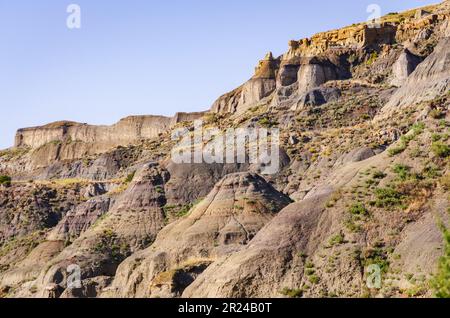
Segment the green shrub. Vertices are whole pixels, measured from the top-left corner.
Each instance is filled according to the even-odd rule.
[[[383,273],[387,272],[390,265],[389,261],[388,260],[387,254],[382,248],[378,247],[374,248],[372,248],[365,251],[364,256],[361,260],[361,264],[365,267],[367,267],[371,265],[378,265]]]
[[[402,164],[397,164],[392,168],[393,172],[397,174],[400,180],[406,180],[411,177],[410,171],[411,169],[410,167]]]
[[[388,151],[389,156],[393,157],[394,156],[399,154],[405,151],[408,145],[402,142],[396,147],[392,148],[391,147]]]
[[[401,193],[392,188],[388,187],[389,188],[380,188],[376,189],[375,193],[376,197],[375,205],[378,207],[386,208],[390,208],[398,206],[402,204],[402,199],[403,197]]]
[[[266,128],[270,128],[278,125],[279,124],[275,121],[266,117],[262,117],[264,118],[259,119],[258,124],[259,122],[259,125]]]
[[[97,244],[93,247],[93,251],[100,254],[107,255],[113,261],[119,263],[121,262],[131,254],[131,250],[129,244],[121,239],[113,230],[109,229],[103,231],[103,233],[99,236]]]
[[[442,174],[439,168],[439,167],[434,164],[429,164],[423,169],[422,174],[427,177],[433,179],[442,176]]]
[[[316,266],[310,261],[309,261],[305,264],[305,268],[313,268]]]
[[[134,171],[128,175],[125,180],[125,183],[131,183],[133,180],[135,176],[136,172],[137,171]]]
[[[12,181],[12,178],[8,176],[4,175],[0,176],[0,185],[10,186]]]
[[[424,132],[425,127],[426,127],[424,123],[420,122],[415,124],[412,126],[413,135],[412,133],[414,139],[416,137],[419,135]]]
[[[308,280],[313,284],[317,284],[320,282],[320,278],[317,275],[313,274],[315,275],[308,276]]]
[[[444,158],[448,157],[450,154],[450,149],[449,145],[445,144],[441,142],[434,142],[431,148],[434,154],[439,157]]]
[[[388,151],[389,156],[394,156],[401,153],[405,151],[409,145],[410,142],[415,139],[418,135],[422,134],[425,128],[425,124],[423,123],[417,123],[412,126],[410,131],[408,134],[404,135],[400,138],[400,141],[397,147],[390,148]]]
[[[435,119],[441,119],[444,115],[444,114],[441,110],[437,109],[434,109],[430,111],[430,116]]]
[[[378,54],[375,50],[375,52],[372,52],[369,58],[366,63],[369,66],[373,64],[378,58]]]
[[[442,135],[435,133],[433,133],[432,136],[432,141],[435,142],[440,141],[442,139]]]
[[[349,212],[354,215],[362,216],[366,216],[369,214],[368,211],[362,203],[358,202],[359,203],[355,203],[350,207]]]
[[[373,173],[373,178],[376,179],[384,179],[386,176],[387,175],[383,172],[381,171],[377,171]]]
[[[299,298],[303,296],[303,291],[300,289],[294,289],[284,288],[280,293],[285,296],[287,296],[291,298]]]
[[[307,276],[311,276],[311,275],[315,274],[315,269],[313,269],[309,268],[311,269],[307,269],[306,268],[305,273]]]
[[[345,241],[344,237],[341,233],[332,237],[329,241],[329,245],[332,246],[343,244]]]

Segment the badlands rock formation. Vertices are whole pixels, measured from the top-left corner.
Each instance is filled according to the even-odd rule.
[[[400,87],[407,79],[416,68],[422,61],[421,58],[413,54],[407,49],[405,49],[400,56],[393,66],[393,78],[391,82],[392,85]]]
[[[273,189],[264,179],[257,175],[248,173],[241,173],[228,175],[218,183],[207,197],[192,210],[188,217],[173,223],[160,232],[159,236],[151,247],[126,260],[118,270],[113,285],[115,295],[126,297],[173,297],[180,296],[184,289],[191,282],[218,257],[229,254],[248,244],[264,225],[272,219],[276,213],[291,202],[289,198]],[[152,287],[148,289],[148,281]]]
[[[429,101],[442,94],[446,93],[450,88],[450,39],[447,37],[441,40],[432,54],[426,58],[424,62],[420,64],[417,68],[406,80],[402,86],[394,95],[390,101],[386,106],[386,109],[396,108],[424,101]]]
[[[253,76],[244,84],[218,98],[209,111],[202,113],[180,113],[172,118],[153,116],[128,117],[111,126],[94,126],[66,121],[18,131],[14,147],[0,152],[0,297],[417,297],[449,296],[448,262],[450,123],[450,0],[437,5],[386,15],[379,24],[363,23],[315,35],[307,39],[291,40],[286,54],[275,57],[270,53],[258,63]],[[231,162],[177,164],[171,160],[172,132],[181,126],[193,132],[195,119],[202,119],[206,126],[224,130],[241,127],[280,128],[280,169],[273,174],[261,176],[259,164]],[[373,265],[381,271],[382,288],[372,288],[367,283]]]

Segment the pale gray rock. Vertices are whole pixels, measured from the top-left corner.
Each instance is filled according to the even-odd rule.
[[[422,61],[422,58],[413,54],[407,49],[404,49],[397,60],[393,66],[393,73],[391,81],[391,85],[400,87],[406,80],[409,76],[416,68]]]
[[[305,93],[329,81],[338,79],[338,75],[336,70],[334,66],[330,63],[319,63],[313,59],[309,63],[301,65],[298,74],[298,80],[299,94]]]

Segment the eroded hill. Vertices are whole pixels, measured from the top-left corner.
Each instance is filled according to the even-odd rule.
[[[173,118],[146,116],[129,117],[112,126],[95,126],[70,122],[61,122],[17,131],[15,147],[0,152],[0,175],[13,177],[1,179],[0,192],[0,295],[4,297],[363,297],[371,296],[398,297],[444,296],[450,280],[448,271],[449,243],[444,234],[449,212],[450,100],[450,1],[438,5],[385,16],[378,25],[363,23],[290,42],[288,51],[278,58],[270,53],[258,63],[253,77],[241,86],[219,98],[207,113],[178,114]],[[180,127],[192,131],[196,119],[203,119],[204,125],[224,131],[231,127],[271,127],[280,129],[280,170],[274,175],[261,175],[261,165],[246,163],[176,163],[171,160],[172,132]],[[381,269],[383,279],[381,288],[369,288],[367,268],[373,263]],[[82,285],[71,288],[69,267],[74,264],[80,267]]]

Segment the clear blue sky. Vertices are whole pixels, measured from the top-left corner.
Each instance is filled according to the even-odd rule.
[[[288,40],[306,37],[318,32],[336,28],[367,19],[366,7],[372,3],[379,3],[383,14],[437,2],[425,0],[394,1],[390,0],[319,0],[311,1],[289,0],[50,0],[0,0],[0,36],[2,43],[0,51],[0,105],[2,121],[0,127],[0,148],[11,147],[16,129],[61,120],[71,120],[96,124],[111,124],[123,117],[133,114],[153,114],[172,115],[177,111],[195,111],[206,110],[218,96],[238,86],[251,76],[257,62],[269,49],[278,55],[286,51]],[[72,3],[80,4],[82,11],[82,29],[70,31],[66,26],[66,7]]]

